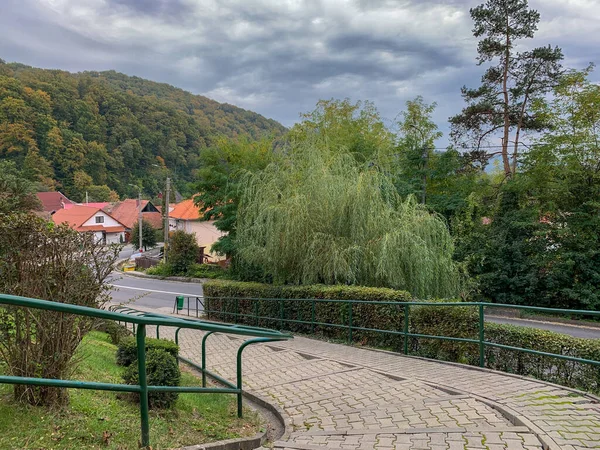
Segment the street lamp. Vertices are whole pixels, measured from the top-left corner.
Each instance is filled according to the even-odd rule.
[[[138,228],[139,242],[139,252],[143,252],[142,228],[142,191],[141,187],[138,186],[133,184],[129,184],[130,186],[137,187],[138,189],[138,224],[139,230]]]

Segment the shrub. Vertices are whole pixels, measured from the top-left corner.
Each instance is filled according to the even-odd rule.
[[[348,339],[348,329],[328,326],[324,324],[348,324],[350,320],[350,308],[342,302],[329,302],[321,300],[354,300],[403,302],[411,300],[410,294],[404,291],[382,288],[336,285],[280,286],[249,282],[241,282],[220,280],[204,283],[205,307],[211,318],[259,326],[282,328],[305,334],[319,334],[332,339]],[[352,307],[352,317],[353,327],[362,328],[376,328],[393,331],[402,330],[404,313],[403,308],[397,305],[357,304]],[[394,349],[400,348],[401,338],[391,333],[386,334],[354,329],[352,339],[360,343]],[[319,325],[303,324],[291,321],[311,321],[312,317]],[[235,313],[261,316],[258,320],[252,317],[235,316]],[[294,299],[314,299],[322,301],[294,301]]]
[[[137,360],[137,345],[135,337],[128,337],[121,340],[118,346],[116,354],[117,364],[126,367],[133,365]],[[178,346],[175,342],[168,340],[160,339],[146,338],[145,342],[146,344],[146,352],[153,350],[161,350],[166,352],[177,359],[179,350]]]
[[[188,275],[192,277],[213,279],[222,278],[227,276],[227,271],[219,265],[213,264],[194,264],[188,268]]]
[[[389,301],[399,303],[394,305],[356,304],[352,307],[352,327],[384,330],[398,333],[403,330],[404,318],[403,302],[411,300],[408,293],[389,289],[348,286],[279,286],[218,280],[204,284],[205,306],[211,317],[220,320],[262,326],[275,327],[305,334],[319,334],[325,337],[348,341],[349,306],[341,302],[313,302],[293,299],[307,299]],[[593,365],[486,346],[485,353],[486,367],[520,375],[529,376],[567,386],[600,393],[600,371]],[[592,360],[600,361],[600,340],[576,338],[561,334],[533,328],[491,323],[485,323],[485,338],[487,342]],[[409,332],[416,334],[478,339],[479,329],[477,306],[424,306],[410,306]],[[436,359],[475,365],[479,365],[479,344],[475,344],[424,338],[409,338],[409,354]],[[363,345],[401,351],[405,337],[398,334],[359,330],[353,330],[352,341]],[[314,316],[315,325],[297,323],[296,320],[310,322]],[[343,325],[339,327],[329,327],[317,323]]]
[[[490,368],[516,374],[529,376],[559,384],[594,392],[600,392],[600,371],[597,366],[550,357],[491,347],[486,347],[486,365]],[[510,346],[526,348],[548,353],[552,353],[591,360],[600,361],[600,340],[579,338],[540,329],[502,324],[486,323],[485,332],[487,341]]]
[[[101,308],[110,298],[110,290],[106,282],[120,251],[120,246],[107,246],[95,241],[92,235],[73,231],[65,225],[57,226],[32,214],[0,215],[0,292],[15,295],[95,308]],[[82,338],[94,326],[95,320],[71,314],[9,306],[3,306],[0,310],[0,353],[6,364],[6,374],[11,376],[65,379],[74,368],[78,360],[72,358]],[[32,404],[60,407],[68,403],[68,391],[59,387],[14,385],[13,391],[16,399]]]
[[[181,230],[173,232],[170,238],[170,245],[168,251],[168,262],[171,268],[172,274],[177,275],[185,275],[190,267],[196,263],[200,250],[196,240],[195,234],[187,233]]]
[[[146,269],[145,273],[151,275],[165,276],[169,276],[172,275],[172,268],[170,264],[166,264],[162,262],[157,265],[153,267]]]
[[[176,357],[166,350],[159,348],[150,348],[146,354],[146,372],[148,385],[161,386],[179,386],[181,378],[181,374]],[[178,397],[178,393],[172,392],[150,392],[148,395],[150,408],[169,408],[175,403]],[[137,364],[132,364],[123,372],[123,378],[126,384],[136,385],[139,384],[139,374]]]
[[[104,332],[108,334],[113,344],[118,345],[120,344],[121,340],[127,337],[131,334],[129,330],[123,326],[114,321],[110,320],[103,320],[96,326],[96,330]]]

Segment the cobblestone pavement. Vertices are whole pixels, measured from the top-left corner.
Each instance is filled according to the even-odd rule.
[[[487,371],[383,352],[334,344],[302,337],[290,341],[249,346],[244,350],[243,365],[244,388],[267,401],[280,407],[289,418],[289,432],[272,445],[275,449],[306,450],[339,449],[472,450],[535,450],[544,448],[568,450],[600,449],[600,405],[593,398],[541,382]],[[243,339],[215,333],[207,339],[207,368],[230,380],[235,381],[235,354]],[[179,337],[182,356],[200,363],[202,331],[181,330]],[[172,338],[174,331],[161,327],[161,337]],[[149,327],[148,335],[153,336],[153,327]]]

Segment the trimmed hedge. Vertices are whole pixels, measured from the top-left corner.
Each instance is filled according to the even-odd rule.
[[[390,289],[352,286],[277,286],[255,283],[215,280],[204,284],[205,308],[210,319],[281,329],[396,351],[402,351],[404,339],[402,335],[394,334],[402,331],[404,323],[404,307],[401,302],[411,301],[409,293]],[[486,367],[511,373],[528,376],[592,392],[600,392],[600,371],[598,366],[485,346]],[[576,338],[561,334],[533,328],[491,323],[485,323],[485,339],[489,342],[586,359],[600,361],[600,340]],[[479,327],[477,306],[410,306],[409,331],[416,334],[478,339]],[[424,338],[409,338],[409,354],[429,358],[475,365],[479,365],[479,345]],[[349,335],[350,307],[342,302],[313,302],[309,299],[386,301],[399,302],[394,305],[361,304],[352,306],[352,336]],[[314,314],[315,322],[337,326],[303,324],[297,321],[310,321]],[[390,331],[388,333],[360,330],[359,327]],[[255,319],[257,313],[261,318]]]
[[[330,339],[347,339],[348,331],[342,327],[303,324],[298,321],[310,321],[314,317],[315,322],[346,326],[350,320],[350,309],[348,305],[340,302],[308,301],[292,301],[296,299],[385,301],[398,302],[410,301],[411,297],[408,292],[384,288],[335,285],[280,286],[249,282],[241,282],[226,280],[217,280],[204,283],[205,307],[209,318],[271,328],[285,329],[294,332],[308,334],[319,334]],[[375,327],[384,330],[396,331],[402,326],[404,318],[403,308],[396,305],[387,305],[366,304],[352,306],[353,340],[363,344],[399,350],[403,338],[393,334],[376,333],[357,329]],[[257,315],[261,317],[258,321],[249,315]],[[261,300],[249,300],[241,298],[255,298]]]
[[[490,347],[486,347],[486,366],[493,369],[533,377],[551,382],[592,392],[600,393],[600,367],[589,364],[570,361],[552,357],[530,354],[520,351],[515,351]],[[581,358],[589,360],[600,361],[600,339],[592,339],[578,338],[546,330],[519,326],[490,323],[486,323],[485,327],[486,341],[506,345],[531,349],[543,352]]]
[[[136,339],[133,337],[125,337],[119,342],[116,354],[117,365],[128,367],[137,361],[137,348]],[[177,360],[179,349],[178,345],[172,341],[161,339],[145,338],[146,348],[146,352],[156,349],[165,351]]]

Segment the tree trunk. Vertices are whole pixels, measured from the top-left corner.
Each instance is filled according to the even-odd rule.
[[[509,109],[508,84],[509,57],[510,55],[510,41],[508,17],[507,15],[507,21],[506,26],[507,26],[505,59],[504,63],[503,80],[504,111],[504,131],[502,141],[502,154],[503,166],[506,177],[510,178],[512,175],[509,159],[508,151],[509,137],[510,124]]]

